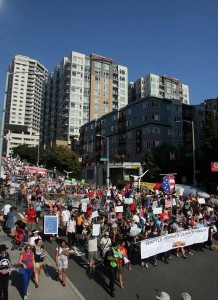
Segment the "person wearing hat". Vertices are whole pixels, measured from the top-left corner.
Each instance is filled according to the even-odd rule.
[[[35,244],[35,240],[38,239],[42,240],[41,236],[39,235],[39,231],[37,230],[33,230],[32,233],[32,235],[29,239],[28,243],[32,246],[36,245]]]
[[[156,295],[156,299],[163,300],[170,300],[170,298],[169,294],[163,291],[162,292],[161,291],[157,297]]]
[[[111,248],[112,242],[108,232],[107,230],[104,234],[104,235],[101,239],[100,243],[101,249],[101,253],[102,257],[104,257],[106,252]]]
[[[11,267],[9,252],[8,254],[7,249],[8,249],[5,244],[1,244],[0,246],[0,298],[5,300],[8,300],[8,294],[9,276],[9,271],[10,265]],[[3,295],[3,298],[1,298],[2,297]]]

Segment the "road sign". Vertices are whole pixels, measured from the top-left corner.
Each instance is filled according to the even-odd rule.
[[[103,161],[101,162],[106,161],[107,163],[108,159],[109,158],[100,158],[100,161]]]

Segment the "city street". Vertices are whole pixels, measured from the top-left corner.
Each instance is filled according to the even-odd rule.
[[[137,251],[133,265],[132,271],[125,270],[124,275],[124,283],[125,289],[121,289],[116,285],[115,297],[118,299],[145,299],[153,300],[159,291],[166,291],[171,297],[171,299],[180,299],[181,292],[189,292],[193,299],[199,300],[216,299],[216,290],[217,286],[215,278],[218,276],[218,265],[215,263],[218,258],[218,253],[216,241],[214,241],[213,252],[206,249],[202,252],[192,251],[194,255],[190,256],[186,259],[177,257],[173,255],[172,261],[167,265],[159,260],[156,268],[150,263],[148,269],[141,267],[139,263],[139,254]],[[87,261],[84,256],[80,257],[71,254],[69,261],[68,277],[73,286],[77,290],[81,293],[81,297],[72,299],[82,299],[82,297],[90,300],[98,298],[107,300],[111,298],[108,292],[108,278],[104,268],[101,264],[97,267],[94,276],[89,276],[87,269]],[[57,299],[56,296],[64,294],[67,291],[64,289],[51,278],[46,277],[46,285],[42,285],[38,290],[34,289],[33,284],[31,289],[32,293],[31,299],[36,299],[35,297],[47,295],[51,284],[53,297],[45,299]],[[51,258],[50,261],[54,258],[56,244],[49,244],[47,241],[44,245]],[[11,286],[10,289],[18,289],[14,286]],[[26,211],[24,206],[22,212]],[[12,252],[19,252],[18,249]],[[0,204],[3,205],[2,199]],[[57,289],[58,293],[54,293]]]

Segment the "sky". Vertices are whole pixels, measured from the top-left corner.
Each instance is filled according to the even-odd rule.
[[[41,63],[51,72],[64,56],[68,56],[72,50],[89,55],[93,53],[112,58],[120,65],[128,67],[129,81],[134,81],[140,77],[151,73],[159,75],[167,75],[177,78],[180,82],[188,85],[190,93],[190,104],[199,104],[206,99],[218,97],[218,0],[185,0],[181,1],[163,0],[150,1],[146,0],[85,0],[81,1],[71,0],[0,0],[0,106],[2,107],[6,74],[9,63],[17,53],[36,59]]]

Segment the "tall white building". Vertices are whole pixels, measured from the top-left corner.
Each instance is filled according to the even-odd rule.
[[[154,74],[150,74],[144,77],[141,77],[134,82],[129,82],[129,103],[136,100],[146,97],[151,96],[162,98],[174,99],[181,100],[181,102],[185,104],[189,104],[189,89],[188,85],[182,84],[179,80],[172,77],[166,75],[160,76]]]
[[[37,146],[39,143],[39,138],[41,114],[42,99],[45,80],[47,76],[47,69],[40,63],[38,61],[22,55],[16,55],[9,65],[8,74],[8,84],[6,88],[7,97],[6,100],[6,111],[4,131],[6,143],[6,147],[4,150],[8,156],[13,152],[13,148],[25,143],[30,146]]]
[[[121,108],[127,105],[128,101],[128,68],[118,65],[113,59],[95,54],[87,55],[72,51],[68,57],[64,57],[60,64],[55,67],[54,71],[48,77],[44,101],[42,125],[42,132],[43,142],[45,145],[64,144],[69,145],[72,137],[79,138],[79,130],[82,125],[92,120],[97,119],[110,112]]]

